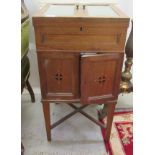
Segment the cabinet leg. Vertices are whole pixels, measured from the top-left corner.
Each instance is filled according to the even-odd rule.
[[[111,130],[113,118],[115,108],[116,102],[112,102],[114,103],[108,103],[107,106],[107,121],[106,134],[105,140],[106,142],[109,141],[110,137]]]
[[[46,131],[48,141],[51,141],[51,130],[50,125],[51,127],[50,118],[50,103],[48,102],[42,102],[43,108],[44,117],[45,121]]]

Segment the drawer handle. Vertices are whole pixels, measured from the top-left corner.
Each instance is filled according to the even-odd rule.
[[[83,27],[81,25],[80,30],[81,31],[83,31]]]
[[[104,76],[100,76],[97,78],[98,79],[94,81],[97,82],[100,84],[104,84],[106,80],[106,77]]]

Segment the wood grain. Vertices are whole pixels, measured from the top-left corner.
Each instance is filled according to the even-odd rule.
[[[85,104],[88,103],[104,103],[104,101],[109,100],[113,100],[117,99],[119,90],[120,78],[122,65],[123,59],[123,52],[122,54],[112,53],[106,53],[108,54],[104,54],[90,55],[82,57],[81,64],[81,103]]]
[[[41,84],[42,95],[43,99],[58,99],[56,100],[65,99],[72,99],[79,98],[79,54],[65,53],[67,54],[59,53],[51,53],[53,54],[41,53],[43,54],[38,54],[39,70],[40,74]]]
[[[127,29],[129,24],[129,18],[117,8],[109,3],[104,5],[108,5],[117,13],[118,17],[90,17],[86,8],[81,5],[75,8],[74,16],[68,17],[46,17],[44,13],[51,4],[47,4],[34,15],[32,19],[34,27],[39,69],[42,99],[47,136],[47,140],[51,140],[51,133],[50,131],[53,126],[50,123],[50,117],[49,104],[50,102],[61,103],[75,103],[79,102],[82,104],[101,104],[105,103],[107,108],[107,120],[106,139],[108,142],[110,135],[113,115],[119,92],[119,86],[120,82],[126,36]],[[54,124],[54,127],[67,118],[71,116],[70,113],[66,118]],[[89,118],[89,116],[82,112],[83,115]],[[98,123],[93,119],[89,119],[96,123]]]

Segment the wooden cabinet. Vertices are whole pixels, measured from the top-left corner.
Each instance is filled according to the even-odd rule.
[[[43,100],[60,101],[75,100],[80,99],[82,104],[89,103],[103,103],[104,101],[117,99],[119,92],[119,85],[122,65],[126,34],[129,22],[129,18],[125,16],[122,12],[112,5],[94,6],[88,4],[84,7],[79,5],[77,10],[77,6],[72,4],[68,5],[55,5],[47,4],[33,16],[33,22],[35,33],[36,45],[38,56],[39,67],[41,87],[42,96]],[[101,10],[99,12],[93,10],[95,9]]]
[[[109,4],[103,5],[94,5],[89,4],[85,5],[74,5],[76,4],[61,5],[47,4],[36,13],[33,17],[33,23],[35,32],[36,46],[38,58],[38,62],[40,77],[41,89],[43,106],[46,125],[47,136],[49,141],[51,136],[50,129],[52,128],[50,125],[49,103],[52,102],[72,103],[79,102],[82,104],[101,104],[105,103],[109,105],[109,108],[107,113],[108,117],[107,132],[107,140],[109,137],[115,104],[118,98],[121,73],[127,29],[129,22],[129,18],[113,5]],[[77,109],[74,105],[73,108]]]

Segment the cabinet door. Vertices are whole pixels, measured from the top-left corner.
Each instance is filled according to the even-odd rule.
[[[74,99],[79,98],[79,56],[78,54],[66,53],[65,54],[59,53],[54,54],[54,53],[45,54],[41,53],[43,54],[38,53],[39,67],[40,76],[42,95],[43,99],[57,100],[63,100]]]
[[[110,53],[112,54],[107,54],[89,55],[85,55],[81,57],[81,101],[83,104],[90,103],[102,103],[105,101],[110,100],[117,99],[119,92],[119,88],[121,76],[121,71],[123,59],[123,53],[115,53],[117,54]]]

